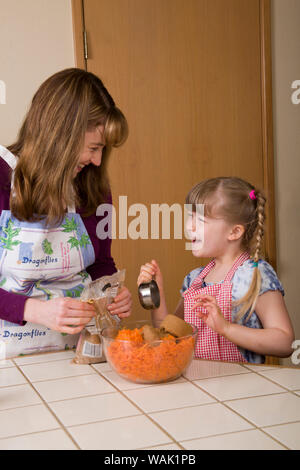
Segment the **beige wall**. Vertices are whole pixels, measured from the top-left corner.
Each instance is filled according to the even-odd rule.
[[[298,271],[300,264],[298,245],[300,237],[300,198],[298,193],[300,165],[299,153],[300,145],[300,106],[291,103],[291,85],[294,80],[300,80],[299,46],[300,40],[300,0],[272,0],[273,87],[274,125],[275,170],[277,220],[277,232],[278,272],[286,291],[286,301],[296,332],[296,338],[300,340],[300,329]],[[74,54],[72,28],[71,0],[0,0],[1,23],[0,34],[0,79],[6,84],[6,104],[0,104],[0,144],[7,145],[14,140],[25,112],[34,92],[43,80],[56,71],[74,65]]]
[[[273,106],[275,165],[276,225],[277,247],[277,270],[286,292],[285,300],[295,329],[296,338],[300,339],[299,273],[300,263],[299,247],[300,235],[300,203],[299,186],[300,164],[299,152],[300,146],[300,104],[296,105],[291,102],[292,89],[291,84],[296,80],[300,80],[300,0],[272,0],[272,45],[273,83]],[[282,364],[292,365],[291,359],[283,359]]]
[[[20,124],[32,97],[39,85],[50,75],[63,68],[74,66],[74,53],[72,29],[71,0],[0,0],[0,16],[1,20],[0,35],[0,79],[6,84],[6,104],[0,104],[0,143],[5,146],[14,140]]]

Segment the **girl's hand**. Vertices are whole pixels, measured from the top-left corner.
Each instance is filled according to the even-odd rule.
[[[163,291],[163,277],[158,264],[155,260],[152,260],[152,261],[141,266],[140,271],[137,282],[138,286],[143,283],[149,283],[153,279],[155,280],[162,295]]]
[[[192,307],[192,311],[198,307],[201,307],[205,309],[207,313],[196,313],[198,317],[204,321],[212,330],[216,331],[219,335],[225,336],[227,328],[230,324],[224,317],[219,306],[218,305],[215,297],[212,296],[199,294],[198,296],[195,296],[195,299],[200,300]]]
[[[68,297],[61,297],[45,301],[34,299],[28,299],[25,304],[24,315],[24,320],[43,325],[53,330],[68,334],[75,334],[80,332],[84,327],[95,315],[95,311],[93,305],[80,301],[80,300]]]
[[[128,317],[131,313],[132,299],[130,291],[125,287],[123,286],[119,293],[114,299],[112,303],[107,307],[109,311],[112,315],[117,315],[120,317],[118,318],[123,318]]]

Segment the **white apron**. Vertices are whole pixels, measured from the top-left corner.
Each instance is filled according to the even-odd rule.
[[[20,221],[13,216],[10,210],[3,210],[0,217],[0,287],[7,291],[43,300],[48,300],[58,297],[79,297],[83,289],[92,280],[85,269],[95,261],[95,253],[90,239],[80,215],[76,213],[74,208],[69,208],[61,225],[50,228],[46,228],[45,221],[29,222]],[[41,325],[27,322],[23,327],[4,320],[0,320],[0,342],[7,358],[25,354],[29,354],[44,351],[69,349],[76,346],[79,335],[67,335],[50,329]],[[0,146],[0,155],[14,170],[16,163],[16,157],[6,149]]]

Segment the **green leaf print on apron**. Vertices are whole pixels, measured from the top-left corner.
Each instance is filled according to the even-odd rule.
[[[50,300],[57,297],[79,297],[83,289],[92,280],[85,269],[95,262],[95,253],[90,239],[80,215],[76,213],[74,207],[69,209],[61,225],[49,228],[45,225],[45,219],[32,223],[20,221],[13,216],[9,210],[2,211],[0,218],[0,287],[10,292],[43,300]],[[0,344],[4,345],[6,357],[12,357],[22,354],[30,354],[43,351],[60,350],[76,347],[78,335],[65,335],[38,324],[26,323],[23,327],[0,319]],[[2,156],[12,168],[13,155],[7,151]]]

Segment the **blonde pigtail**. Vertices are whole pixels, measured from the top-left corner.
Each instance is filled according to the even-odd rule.
[[[259,191],[255,191],[255,195],[257,202],[256,214],[257,224],[255,235],[254,234],[255,244],[253,250],[252,258],[254,262],[255,266],[250,286],[246,294],[239,300],[233,303],[233,306],[236,307],[241,305],[241,307],[236,318],[236,322],[240,320],[245,314],[249,309],[250,311],[246,318],[245,323],[249,320],[254,310],[257,299],[258,298],[261,286],[261,276],[260,271],[258,267],[259,256],[261,251],[264,232],[265,212],[265,204],[266,200],[263,194]]]

